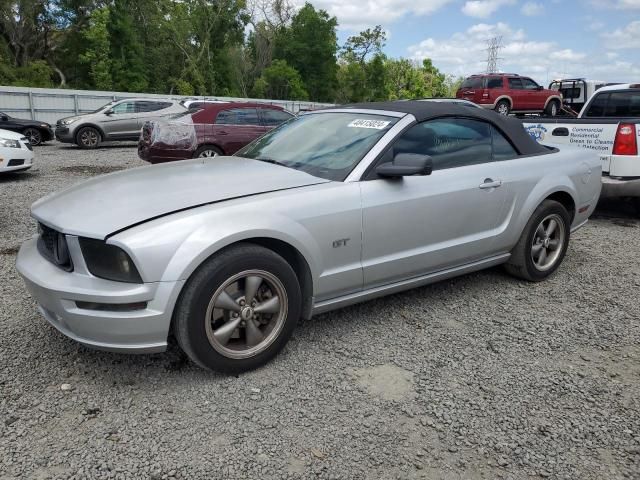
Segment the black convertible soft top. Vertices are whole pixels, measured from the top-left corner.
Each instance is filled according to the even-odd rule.
[[[525,131],[522,122],[516,118],[499,115],[494,111],[454,102],[416,101],[401,101],[394,101],[350,104],[339,107],[345,108],[378,110],[411,114],[420,122],[437,118],[452,116],[476,119],[490,122],[504,134],[508,137],[518,152],[522,155],[528,155],[544,153],[549,153],[548,149],[537,142]]]

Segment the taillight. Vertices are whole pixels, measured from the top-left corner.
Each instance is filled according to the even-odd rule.
[[[617,129],[612,153],[615,155],[638,155],[638,152],[636,136],[636,127],[634,124],[620,123]]]

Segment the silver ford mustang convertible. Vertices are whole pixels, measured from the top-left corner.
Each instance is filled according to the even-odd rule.
[[[204,367],[229,373],[254,369],[274,357],[289,340],[298,319],[359,302],[504,263],[508,272],[527,281],[543,281],[561,265],[572,232],[584,224],[595,207],[601,190],[599,156],[580,150],[555,150],[540,145],[530,138],[518,120],[448,102],[398,102],[354,105],[304,114],[272,131],[230,157],[207,158],[139,168],[98,177],[42,199],[31,206],[40,233],[21,247],[16,265],[44,317],[62,333],[86,345],[119,352],[158,352],[164,350],[171,335],[194,362]]]

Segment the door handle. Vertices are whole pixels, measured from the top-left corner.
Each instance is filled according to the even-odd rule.
[[[559,128],[555,128],[552,132],[552,135],[555,136],[569,136],[569,132],[568,128],[560,127]]]
[[[480,190],[481,189],[488,189],[497,188],[501,186],[502,185],[502,181],[501,180],[497,180],[495,181],[489,178],[486,178],[483,183],[479,185]]]
[[[219,130],[218,135],[228,135],[228,132],[223,130],[221,131],[220,132]]]

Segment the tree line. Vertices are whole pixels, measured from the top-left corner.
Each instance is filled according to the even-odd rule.
[[[0,0],[0,85],[70,88],[189,95],[212,95],[344,103],[392,99],[451,96],[460,80],[443,74],[427,59],[420,63],[404,58],[391,58],[384,54],[386,35],[381,26],[372,27],[348,38],[344,45],[338,45],[336,18],[308,3],[296,10],[287,0],[115,0],[23,0],[15,2]]]

